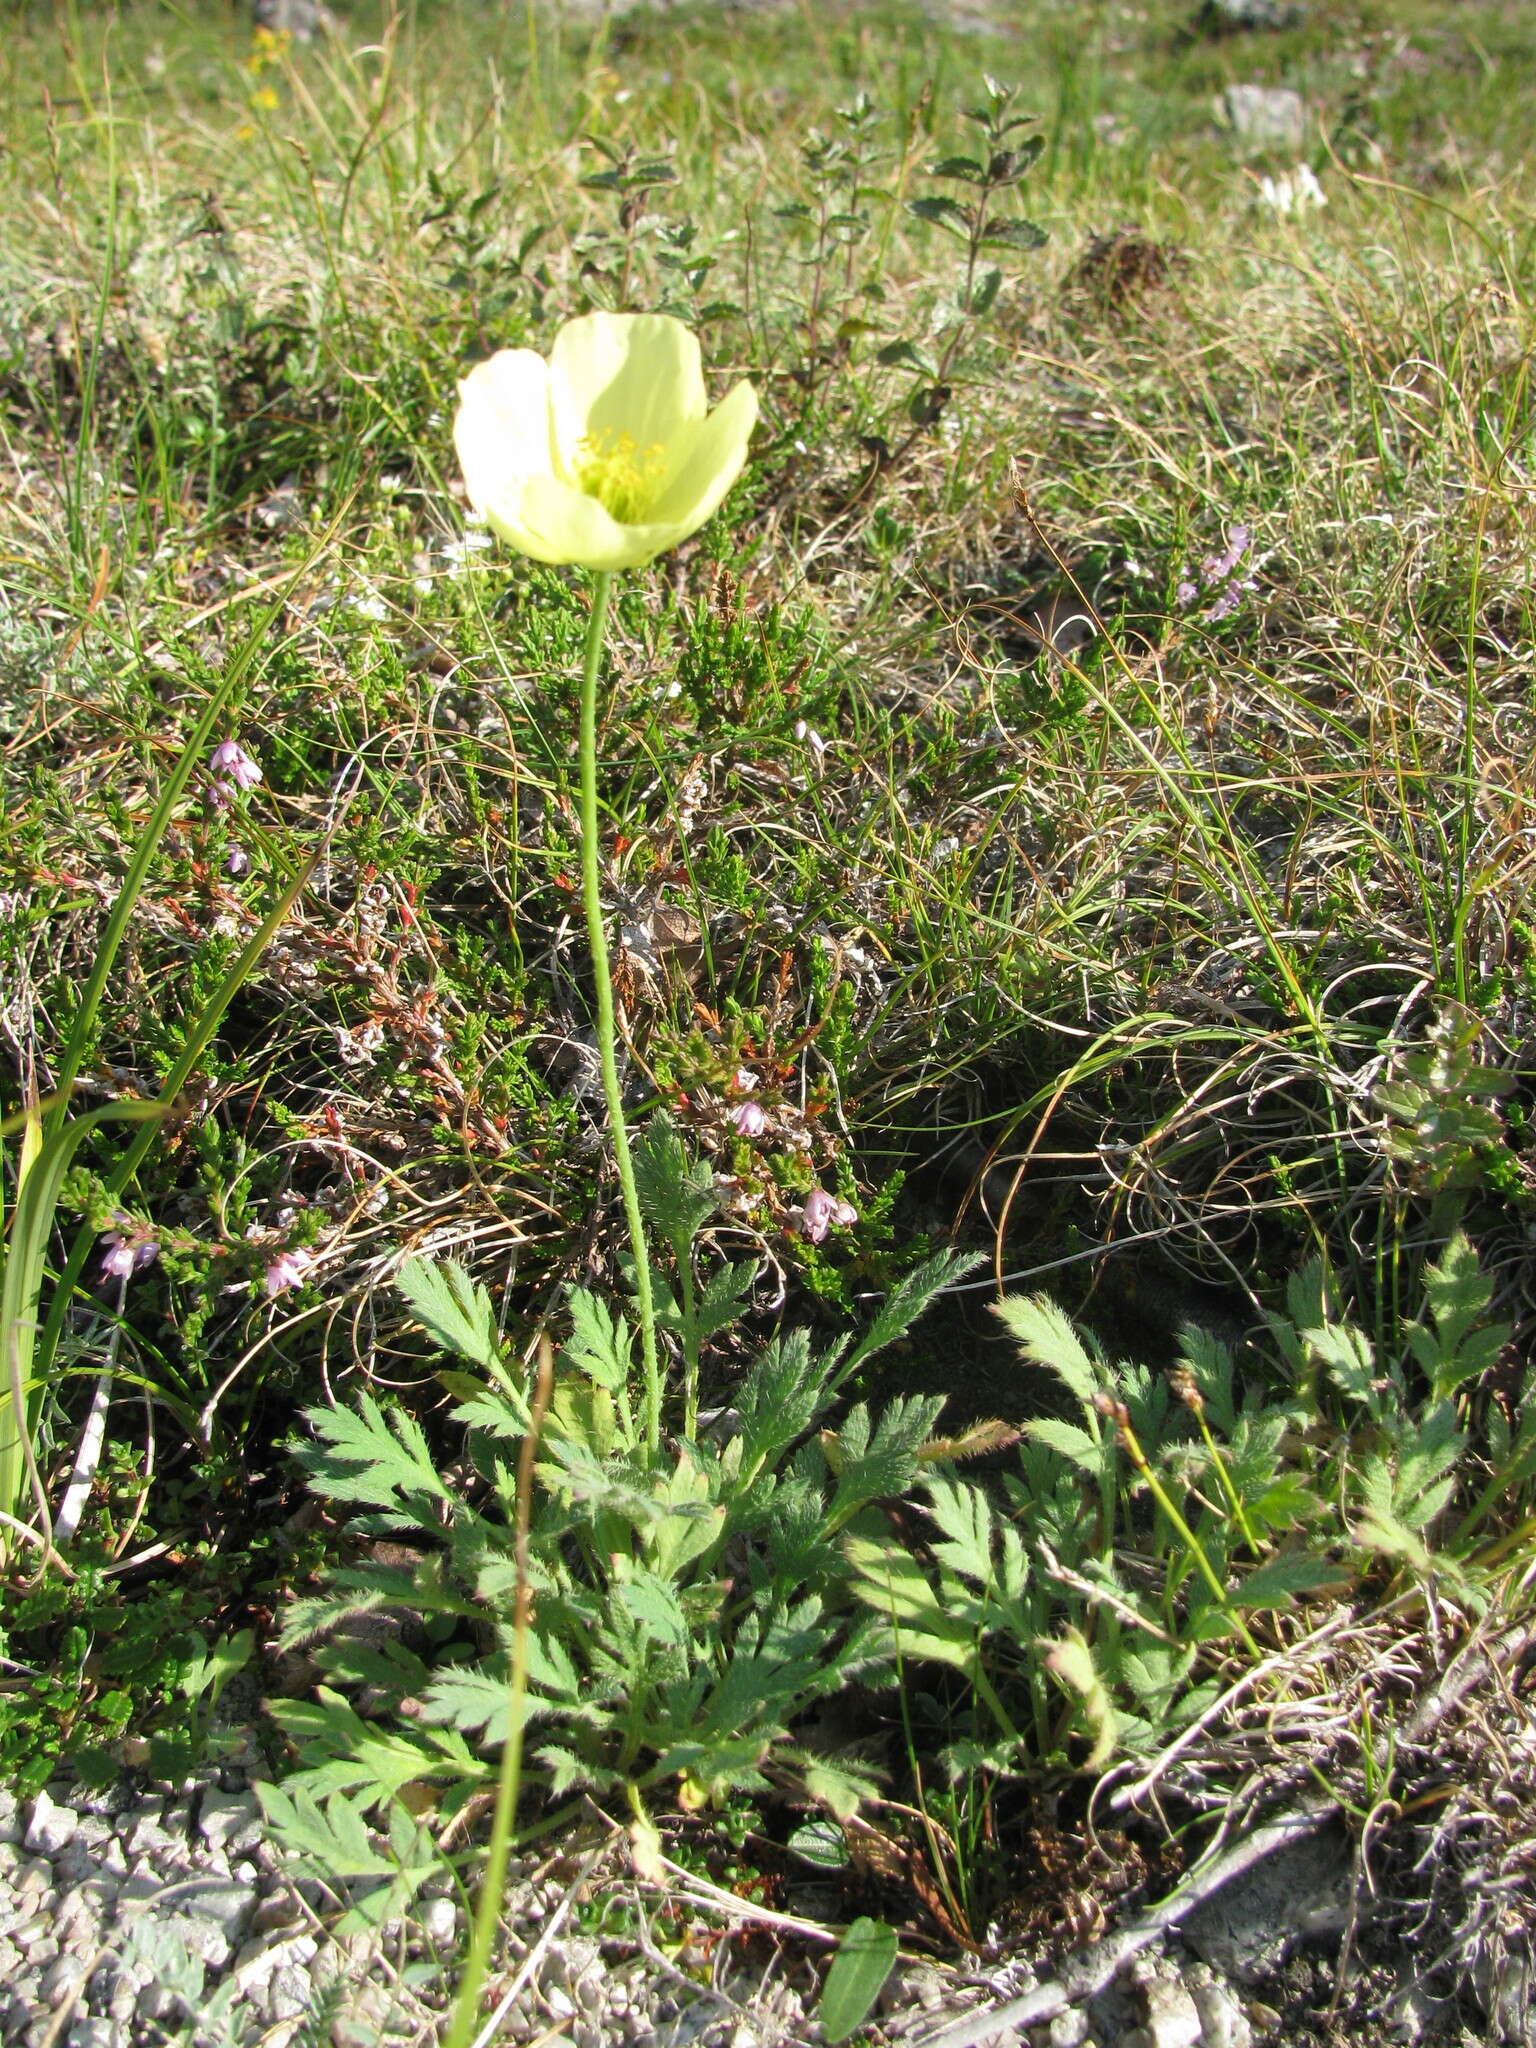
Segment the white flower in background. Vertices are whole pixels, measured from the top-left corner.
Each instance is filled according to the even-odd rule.
[[[1327,206],[1327,197],[1310,166],[1303,163],[1291,171],[1260,177],[1259,202],[1283,217]]]

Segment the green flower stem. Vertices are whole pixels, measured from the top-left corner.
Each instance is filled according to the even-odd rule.
[[[1234,1607],[1226,1589],[1212,1567],[1204,1549],[1151,1466],[1122,1404],[1114,1404],[1112,1418],[1116,1423],[1122,1446],[1138,1474],[1146,1484],[1163,1513],[1182,1541],[1207,1584],[1219,1608],[1228,1616],[1245,1647],[1256,1661],[1263,1656],[1240,1611]]]
[[[635,1290],[641,1335],[645,1383],[644,1430],[648,1450],[654,1454],[659,1447],[661,1388],[649,1260],[618,1077],[612,978],[601,904],[597,780],[597,685],[605,635],[613,572],[599,571],[592,574],[592,606],[585,647],[580,726],[580,807],[583,898],[595,986],[597,1043],[612,1140],[635,1262]]]
[[[482,1876],[470,1941],[456,1996],[446,2048],[470,2048],[479,2020],[482,1992],[505,1902],[506,1878],[521,1782],[522,1742],[525,1713],[529,1633],[533,1604],[528,1565],[535,1459],[553,1385],[555,1359],[547,1336],[540,1341],[538,1370],[529,1428],[520,1446],[515,1529],[515,1598],[508,1695],[508,1724],[499,1769],[486,1867]]]

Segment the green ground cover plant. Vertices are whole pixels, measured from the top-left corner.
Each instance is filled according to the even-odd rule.
[[[1218,36],[1191,6],[1039,1],[964,27],[937,8],[668,9],[587,20],[474,4],[359,7],[305,46],[212,9],[13,7],[0,51],[0,1247],[2,1756],[23,1783],[137,1761],[170,1776],[221,1738],[209,1702],[237,1666],[264,1686],[270,1825],[375,1923],[449,1860],[473,1892],[490,1801],[524,1840],[597,1806],[626,1829],[641,1878],[660,1853],[832,1872],[861,1931],[829,1992],[835,2032],[853,2033],[890,1925],[963,1948],[1020,1924],[1043,1828],[1072,1838],[1091,1799],[1141,1853],[1191,1857],[1266,1727],[1276,1785],[1324,1780],[1362,1814],[1405,1798],[1392,1733],[1450,1646],[1524,1622],[1532,1567],[1532,531],[1532,91],[1517,6],[1318,0],[1288,29]],[[748,379],[759,409],[747,465],[708,523],[607,586],[503,547],[469,503],[452,444],[459,379],[501,348],[536,350],[589,312],[664,312],[699,334],[712,399]],[[1221,97],[1238,82],[1298,92],[1300,140],[1249,143]],[[637,1155],[633,1204],[613,1163],[626,1128]]]

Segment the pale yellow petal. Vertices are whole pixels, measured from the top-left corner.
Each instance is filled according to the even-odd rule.
[[[670,544],[668,527],[621,524],[595,499],[559,478],[546,474],[527,477],[517,490],[486,504],[484,513],[493,529],[522,552],[536,560],[552,565],[573,564],[595,570],[616,570],[642,566]]]
[[[459,386],[460,404],[454,420],[454,439],[470,502],[483,513],[495,499],[506,497],[526,476],[551,470],[549,371],[545,360],[530,349],[504,350],[476,366]]]
[[[627,437],[641,456],[656,448],[663,457],[680,432],[703,420],[707,403],[697,336],[681,322],[667,315],[593,313],[565,323],[554,338],[549,365],[553,442],[562,473],[572,477],[578,448],[583,441],[612,444]]]
[[[744,381],[738,384],[695,430],[678,467],[650,512],[653,522],[674,527],[676,537],[666,545],[674,545],[698,529],[718,507],[744,468],[750,437],[757,418],[758,402],[754,386]]]

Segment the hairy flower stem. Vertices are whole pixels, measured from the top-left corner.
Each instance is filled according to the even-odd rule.
[[[506,1877],[521,1780],[522,1740],[525,1709],[529,1633],[533,1604],[528,1568],[528,1549],[537,1448],[552,1389],[554,1373],[553,1351],[547,1336],[540,1339],[539,1362],[530,1425],[520,1447],[515,1530],[515,1606],[508,1692],[508,1723],[498,1775],[490,1840],[467,1954],[453,2010],[447,2048],[470,2048],[479,2020],[482,1991],[505,1902]]]
[[[617,1066],[613,986],[601,905],[596,743],[596,707],[598,675],[605,640],[612,572],[598,571],[592,574],[592,606],[585,647],[580,720],[580,804],[583,899],[595,985],[597,1047],[612,1139],[635,1264],[635,1292],[641,1336],[645,1384],[644,1428],[647,1448],[653,1455],[659,1447],[661,1387],[648,1251],[630,1150]]]

